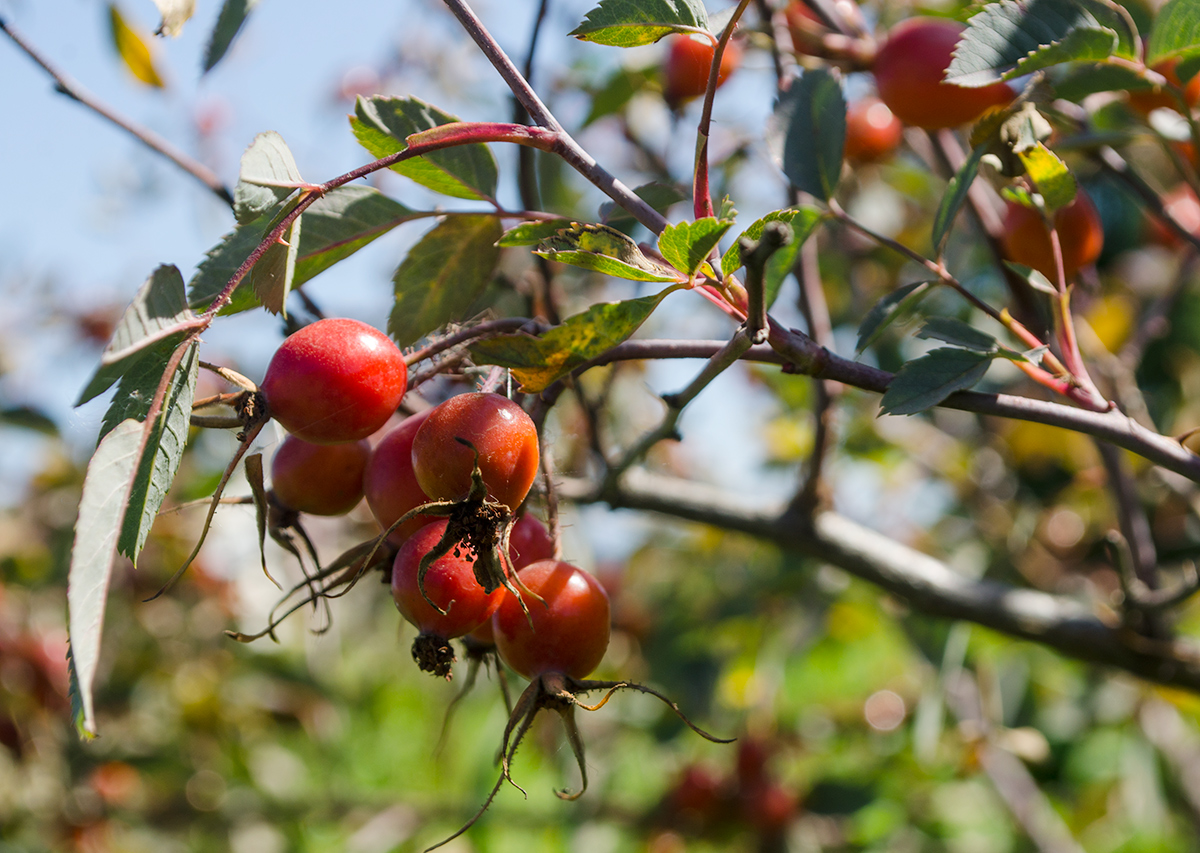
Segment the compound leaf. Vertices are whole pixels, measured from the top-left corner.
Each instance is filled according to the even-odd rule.
[[[819,68],[805,71],[780,98],[768,125],[767,140],[783,171],[795,188],[826,201],[833,197],[841,174],[845,133],[845,104],[840,84],[826,69]]]
[[[653,43],[674,32],[709,32],[709,22],[706,9],[700,0],[601,0],[598,6],[590,11],[583,22],[569,34],[579,39],[619,47],[632,47]]]
[[[490,200],[496,192],[498,173],[496,162],[490,150],[484,143],[452,147],[393,164],[393,170],[434,191],[457,198],[481,200]],[[358,97],[354,114],[350,120],[356,139],[377,159],[405,150],[408,146],[406,139],[416,133],[459,121],[457,117],[448,114],[417,98],[406,98],[376,96],[369,98]]]
[[[905,415],[918,413],[938,404],[954,392],[971,388],[983,378],[992,359],[992,354],[950,347],[936,348],[922,357],[906,363],[895,376],[881,400],[881,414]]]
[[[395,301],[388,323],[388,333],[402,346],[407,346],[448,322],[460,319],[486,288],[491,279],[500,251],[496,244],[503,232],[497,217],[471,214],[449,216],[430,231],[412,248],[394,275]]]
[[[536,393],[583,364],[629,338],[649,316],[667,295],[682,285],[673,285],[654,295],[617,302],[596,304],[579,314],[574,315],[539,337],[526,334],[502,335],[475,343],[470,347],[474,361],[510,368],[525,392]]]

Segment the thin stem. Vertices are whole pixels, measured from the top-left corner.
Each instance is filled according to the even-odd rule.
[[[661,233],[667,223],[665,219],[624,184],[600,166],[563,128],[464,0],[443,0],[504,80],[535,123],[557,135],[562,147],[554,152],[655,234]]]
[[[698,125],[693,187],[694,219],[700,219],[714,215],[709,179],[708,146],[713,104],[720,73],[721,64],[725,50],[738,22],[752,0],[741,0],[717,42],[710,67],[700,120]]]
[[[684,408],[719,375],[743,356],[752,344],[750,336],[742,327],[724,347],[713,355],[703,369],[686,388],[675,394],[664,395],[663,399],[667,406],[667,411],[661,423],[642,437],[619,461],[607,468],[604,482],[615,484],[624,472],[646,454],[659,441],[670,438],[679,439],[677,424]]]
[[[135,123],[116,112],[55,67],[47,60],[20,34],[0,18],[0,28],[19,48],[54,80],[58,91],[86,107],[133,136],[149,148],[168,159],[181,169],[198,180],[223,202],[232,208],[234,201],[230,191],[213,171],[153,131]]]

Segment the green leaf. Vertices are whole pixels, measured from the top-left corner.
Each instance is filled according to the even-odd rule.
[[[180,34],[183,26],[194,14],[195,0],[154,0],[162,18],[160,25],[154,34],[176,37]]]
[[[554,235],[559,231],[572,225],[571,220],[561,219],[546,221],[534,221],[524,222],[504,232],[497,245],[501,247],[515,247],[537,245],[543,240]]]
[[[580,314],[574,315],[539,337],[523,334],[502,335],[475,343],[470,349],[475,362],[510,368],[526,393],[539,393],[556,380],[629,338],[649,316],[667,295],[681,286],[673,285],[654,295],[619,302],[595,304]]]
[[[294,159],[282,137],[273,130],[258,134],[242,156],[239,171],[239,179],[234,191],[235,215],[239,223],[245,224],[265,214],[295,192],[300,184],[304,183]]]
[[[448,322],[459,320],[486,288],[492,277],[500,252],[496,244],[503,232],[497,217],[482,215],[451,215],[428,232],[410,251],[394,275],[395,303],[388,322],[388,333],[402,346],[407,346]]]
[[[92,690],[98,665],[106,597],[133,478],[138,466],[143,425],[133,418],[120,423],[101,440],[87,468],[76,526],[68,577],[69,631],[74,675],[77,681],[82,715],[82,730],[90,736],[96,733]]]
[[[723,255],[721,261],[722,272],[726,275],[733,274],[744,265],[740,244],[740,238],[745,237],[756,241],[760,239],[767,223],[777,221],[789,223],[794,227],[794,244],[799,248],[824,216],[820,211],[812,207],[797,207],[774,211],[757,220],[744,230]]]
[[[269,247],[250,271],[249,282],[255,296],[261,305],[273,314],[285,314],[286,300],[293,286],[304,217],[300,216],[293,221],[280,240]],[[270,225],[268,230],[276,226]]]
[[[1124,17],[1100,0],[1032,0],[1024,4],[1011,0],[1001,0],[985,6],[970,19],[946,74],[947,81],[958,85],[972,87],[988,85],[1001,77],[1012,77],[1033,69],[1068,61],[1102,59],[1113,53],[1128,59],[1137,57],[1137,36]]]
[[[205,52],[202,71],[206,74],[223,58],[252,10],[260,0],[226,0],[223,4]]]
[[[935,349],[923,356],[905,364],[895,376],[881,400],[881,414],[906,415],[918,413],[938,404],[954,392],[971,388],[983,378],[992,359],[991,355],[958,348],[943,347]]]
[[[419,99],[377,96],[369,98],[358,97],[354,115],[350,119],[353,131],[360,144],[378,159],[405,150],[408,146],[406,139],[413,134],[459,121],[457,117],[444,112]],[[457,198],[491,200],[496,192],[498,174],[496,162],[489,148],[483,143],[453,147],[394,164],[393,170],[434,191]]]
[[[53,419],[43,412],[30,406],[20,405],[0,408],[0,426],[6,426],[28,430],[51,436],[59,436],[59,429]]]
[[[192,404],[199,366],[198,345],[192,342],[188,347],[168,386],[162,408],[150,430],[132,486],[117,549],[130,558],[135,564],[159,509],[175,477],[187,440]],[[102,425],[101,436],[106,435],[126,420],[145,421],[172,350],[165,351],[162,358],[145,359],[123,377]]]
[[[875,304],[864,318],[858,329],[858,343],[856,347],[856,355],[861,353],[876,340],[889,325],[896,320],[911,315],[921,300],[932,290],[936,283],[932,281],[923,281],[904,286],[886,295]]]
[[[634,193],[663,216],[671,206],[687,198],[676,186],[659,182],[650,182],[634,188]],[[623,230],[637,224],[637,220],[624,208],[611,201],[602,204],[599,209],[601,223]]]
[[[1152,89],[1153,85],[1134,69],[1125,66],[1108,63],[1084,63],[1073,68],[1054,82],[1054,92],[1060,98],[1074,102],[1079,102],[1091,94],[1110,91],[1135,91]]]
[[[1195,56],[1200,50],[1200,6],[1193,0],[1170,0],[1159,9],[1146,46],[1146,64],[1152,66],[1175,56]],[[1180,80],[1186,84],[1189,78],[1180,74]]]
[[[173,349],[191,329],[196,327],[197,319],[187,306],[182,278],[176,267],[164,265],[155,270],[143,285],[117,325],[112,339],[101,355],[100,365],[75,405],[82,405],[107,390],[150,350],[160,348]]]
[[[706,217],[692,222],[684,222],[677,225],[668,225],[659,236],[658,247],[663,257],[677,269],[689,276],[693,276],[705,262],[709,254],[717,245],[720,240],[734,223],[732,219],[719,220],[714,217]]]
[[[1117,47],[1116,34],[1109,29],[1076,29],[1067,34],[1062,40],[1040,48],[1018,62],[1015,68],[1005,74],[1005,79],[1013,79],[1040,70],[1073,61],[1097,61],[1109,58]]]
[[[1005,266],[1017,273],[1020,277],[1034,289],[1053,296],[1057,296],[1057,289],[1044,274],[1027,266],[1009,261],[1005,261]]]
[[[845,103],[839,82],[826,70],[819,68],[805,71],[780,98],[768,125],[767,140],[785,173],[795,188],[826,201],[833,197],[841,174],[845,133]]]
[[[369,187],[361,186],[342,186],[331,191],[308,207],[303,215],[304,225],[301,233],[292,286],[297,287],[402,223],[427,215],[409,208]],[[209,252],[189,284],[189,303],[198,310],[206,308],[223,289],[236,271],[266,235],[273,216],[264,216],[252,222],[239,226]],[[234,313],[256,307],[258,303],[248,281],[243,281],[235,292],[233,300],[221,313]]]
[[[640,281],[679,281],[682,277],[679,272],[646,256],[634,241],[616,229],[602,225],[573,223],[570,228],[563,229],[540,243],[534,253],[549,259],[621,278]]]
[[[934,219],[932,232],[933,244],[940,257],[957,214],[967,197],[971,185],[977,175],[980,162],[988,147],[988,142],[975,147],[958,172],[951,178],[943,195]]]
[[[619,47],[632,47],[653,43],[674,32],[710,32],[707,12],[701,0],[601,0],[600,4],[588,13],[584,21],[569,34],[582,40]]]
[[[1029,176],[1042,198],[1047,213],[1052,216],[1057,210],[1071,203],[1076,194],[1076,181],[1064,162],[1041,142],[1017,152]]]
[[[659,71],[656,66],[647,66],[642,68],[632,69],[623,67],[614,72],[603,85],[592,93],[591,108],[582,126],[586,127],[601,118],[620,112],[634,95],[644,90],[658,77]]]
[[[986,353],[995,353],[999,346],[996,337],[979,330],[960,320],[950,317],[933,317],[926,320],[922,327],[917,333],[917,338],[938,340],[960,347]]]
[[[156,68],[149,48],[142,36],[129,25],[115,4],[109,4],[110,33],[114,47],[125,66],[136,79],[145,84],[157,88],[163,88],[164,82]]]

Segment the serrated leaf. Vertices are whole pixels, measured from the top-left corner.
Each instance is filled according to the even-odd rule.
[[[659,182],[651,182],[635,187],[634,193],[659,213],[665,215],[670,206],[682,200],[686,197],[677,187]],[[614,202],[610,201],[600,205],[599,214],[602,223],[622,230],[638,223],[632,214]]]
[[[460,320],[471,305],[483,292],[491,280],[500,252],[496,244],[503,230],[497,218],[483,215],[451,215],[433,228],[410,251],[394,275],[395,301],[388,323],[388,333],[402,346],[406,346],[451,321]]]
[[[195,0],[154,0],[162,18],[160,25],[156,31],[156,35],[161,35],[177,37],[180,33],[185,22],[193,16],[195,7]]]
[[[304,217],[300,216],[293,221],[281,238],[266,250],[251,270],[248,278],[250,286],[259,303],[272,314],[285,314],[286,300],[293,286]]]
[[[695,274],[724,235],[734,223],[732,219],[719,220],[714,217],[706,217],[692,222],[684,222],[677,225],[668,225],[659,236],[658,248],[663,257],[677,269],[689,276]]]
[[[473,344],[470,349],[476,363],[492,364],[510,368],[526,393],[538,393],[563,376],[629,338],[649,316],[667,295],[681,286],[673,285],[654,295],[617,302],[596,304],[579,314],[574,315],[539,337],[525,334],[502,335]]]
[[[202,70],[206,74],[223,58],[251,12],[260,0],[225,0],[219,14],[204,55]]]
[[[574,223],[538,244],[535,253],[545,258],[621,278],[640,281],[680,281],[683,277],[681,273],[646,256],[634,241],[621,232],[608,226],[582,223]]]
[[[516,247],[537,245],[543,240],[556,234],[559,230],[570,227],[572,221],[564,219],[557,219],[546,221],[536,221],[524,222],[504,232],[497,244],[500,247]]]
[[[303,181],[293,157],[282,137],[274,131],[266,131],[257,135],[244,152],[240,161],[239,178],[234,191],[234,211],[238,222],[243,224],[251,221],[266,213],[294,193]]]
[[[970,18],[946,74],[946,80],[960,86],[974,87],[987,85],[1002,77],[1022,73],[1016,69],[1023,61],[1030,68],[1076,59],[1089,60],[1103,58],[1113,53],[1131,60],[1137,56],[1137,36],[1130,28],[1125,18],[1099,0],[1034,0],[1021,4],[1013,0],[1002,0],[987,5]],[[1108,52],[1097,55],[1098,47],[1105,39],[1111,46]],[[1072,35],[1080,31],[1090,31],[1104,35]]]
[[[821,216],[820,212],[811,208],[786,208],[771,212],[752,223],[736,238],[721,258],[721,264],[722,272],[726,275],[733,274],[743,266],[743,262],[740,240],[744,237],[756,241],[760,239],[767,223],[779,221],[790,224],[803,213],[812,219],[814,226]]]
[[[591,107],[582,125],[586,127],[601,118],[617,113],[623,109],[633,96],[647,88],[649,84],[657,78],[659,71],[654,65],[635,69],[621,67],[614,72],[601,87],[592,93]]]
[[[910,315],[920,301],[932,290],[936,283],[932,281],[923,281],[903,286],[886,295],[875,304],[864,318],[858,329],[858,343],[856,347],[856,355],[861,353],[876,340],[888,326],[896,320]]]
[[[496,162],[489,148],[481,143],[457,146],[400,162],[390,166],[393,170],[434,191],[457,198],[491,200],[496,192],[498,174]],[[457,117],[444,112],[419,99],[376,96],[371,98],[358,97],[354,115],[350,119],[353,131],[359,143],[378,159],[399,152],[408,148],[406,139],[413,134],[459,121]]]
[[[96,733],[92,691],[98,664],[107,592],[134,474],[138,466],[138,450],[141,444],[143,425],[133,418],[120,423],[102,439],[87,468],[76,526],[68,577],[69,630],[73,668],[77,682],[82,715],[82,728],[89,736]]]
[[[1152,89],[1153,85],[1134,69],[1121,65],[1110,63],[1087,63],[1074,67],[1054,82],[1054,91],[1057,97],[1074,102],[1079,102],[1091,94],[1110,91],[1135,91]]]
[[[906,415],[918,413],[940,403],[954,392],[971,388],[983,378],[992,359],[990,354],[956,348],[944,347],[935,349],[921,357],[906,363],[895,376],[881,400],[881,414]]]
[[[709,32],[709,23],[706,9],[700,0],[601,0],[600,4],[589,12],[584,21],[569,34],[583,40],[612,46],[629,47],[651,44],[674,32]]]
[[[164,265],[156,269],[142,286],[118,323],[111,340],[102,354],[99,367],[75,404],[82,405],[107,390],[150,350],[159,347],[173,348],[196,325],[197,319],[187,306],[182,277],[176,267]]]
[[[1052,216],[1057,210],[1071,203],[1076,194],[1076,181],[1064,162],[1041,142],[1017,152],[1031,180],[1042,197],[1047,213]]]
[[[1194,55],[1200,51],[1200,6],[1193,0],[1170,0],[1158,10],[1146,47],[1146,64],[1153,66],[1172,57]],[[1187,79],[1181,73],[1180,78],[1186,85]]]
[[[293,288],[302,284],[400,224],[427,215],[409,208],[369,187],[348,185],[334,189],[308,207],[303,216],[304,223],[300,238]],[[240,226],[207,253],[189,284],[189,303],[198,310],[203,310],[222,291],[235,272],[266,235],[274,216],[265,216]],[[258,306],[249,282],[244,280],[235,292],[233,300],[221,313],[234,313]]]
[[[805,71],[780,98],[768,125],[767,140],[784,173],[795,188],[826,201],[833,197],[841,174],[845,133],[845,103],[839,83],[826,69],[818,68]]]
[[[1057,289],[1044,274],[1027,266],[1009,261],[1004,261],[1005,266],[1017,273],[1022,279],[1034,289],[1050,295],[1057,296]]]
[[[1047,68],[1073,61],[1095,61],[1107,59],[1113,54],[1117,46],[1117,36],[1113,31],[1106,29],[1076,29],[1067,34],[1062,40],[1038,49],[1019,61],[1014,69],[1004,74],[1004,79],[1009,80]]]
[[[927,319],[916,335],[917,338],[938,340],[960,347],[986,353],[994,353],[998,348],[998,341],[994,336],[979,330],[960,320],[950,317],[932,317]]]
[[[127,22],[115,4],[109,4],[110,29],[113,46],[126,67],[136,79],[152,87],[162,88],[164,83],[156,68],[149,48],[145,41]]]
[[[193,397],[199,369],[198,346],[194,343],[189,346],[170,381],[161,409],[147,436],[147,441],[132,485],[117,547],[136,564],[139,555],[160,507],[175,477],[187,440]],[[172,348],[160,359],[144,359],[122,378],[116,395],[105,416],[101,431],[102,436],[127,420],[145,421],[168,359],[172,353]]]
[[[934,218],[932,232],[933,243],[939,256],[943,251],[952,226],[958,212],[967,198],[971,185],[976,177],[981,159],[987,150],[989,144],[985,143],[976,146],[958,171],[949,181]]]

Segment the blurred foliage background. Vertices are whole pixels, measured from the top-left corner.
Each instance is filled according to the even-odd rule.
[[[613,596],[616,633],[598,677],[640,679],[665,691],[698,725],[739,742],[723,746],[700,740],[651,697],[622,693],[595,713],[580,713],[592,786],[578,803],[562,803],[552,792],[578,783],[558,720],[544,715],[519,753],[513,775],[529,796],[507,785],[479,824],[447,849],[626,851],[1195,851],[1200,820],[1200,701],[970,626],[926,618],[835,569],[724,531],[584,506],[568,510],[567,556],[599,574]],[[136,573],[123,564],[111,590],[98,698],[100,738],[81,744],[69,725],[65,665],[65,577],[74,513],[99,408],[68,414],[121,306],[152,264],[132,274],[91,244],[108,283],[92,287],[79,268],[33,257],[3,268],[10,318],[1,328],[6,374],[0,381],[6,478],[0,527],[0,851],[417,851],[455,831],[481,804],[497,775],[493,761],[506,716],[495,669],[484,671],[439,737],[465,671],[446,684],[418,673],[408,657],[411,633],[374,577],[323,609],[295,614],[274,642],[234,643],[224,630],[260,630],[277,591],[259,572],[251,510],[227,506],[200,560],[169,595],[146,602],[186,556],[198,531],[195,509],[163,515]],[[877,418],[878,397],[849,390],[839,402],[826,487],[832,507],[947,562],[961,572],[1079,596],[1108,613],[1119,582],[1102,545],[1116,517],[1092,440],[1052,428],[941,411],[914,418]],[[389,22],[369,61],[336,60],[297,74],[304,84],[285,98],[304,119],[287,134],[314,178],[363,162],[340,118],[358,92],[412,93],[473,118],[506,119],[504,92],[433,0],[369,8],[353,26]],[[697,104],[674,116],[662,104],[656,75],[661,50],[576,49],[564,36],[591,4],[551,2],[535,82],[572,128],[595,119],[579,138],[628,182],[688,183]],[[682,420],[685,442],[656,450],[655,468],[715,484],[756,501],[789,495],[813,443],[811,382],[770,369],[737,367],[715,384]],[[88,61],[116,102],[191,140],[201,156],[231,178],[237,149],[274,123],[269,98],[239,100],[237,79],[323,41],[315,4],[264,3],[227,75],[192,91],[196,53],[216,6],[204,4],[187,40],[154,46],[176,87],[147,103],[110,46]],[[70,210],[99,205],[133,222],[82,239],[188,265],[228,227],[201,191],[133,145],[110,152],[135,178],[91,188],[76,174],[55,197]],[[1105,221],[1107,253],[1077,295],[1088,355],[1103,369],[1150,302],[1193,274],[1194,258],[1147,240],[1133,200],[1078,164]],[[756,45],[718,99],[713,143],[719,192],[732,194],[746,220],[786,203],[785,188],[760,139],[775,90],[769,53]],[[626,446],[659,416],[657,393],[681,387],[694,365],[628,365],[593,373],[557,407],[549,429],[564,476],[590,470],[580,401],[605,400],[603,446]],[[1200,299],[1184,291],[1136,370],[1147,408],[1165,434],[1192,429],[1200,418]],[[840,191],[844,206],[884,233],[920,247],[944,183],[908,148],[885,163],[858,168]],[[840,351],[850,354],[858,322],[878,297],[915,278],[900,259],[835,228],[820,234],[821,267]],[[391,269],[420,231],[408,229],[305,289],[324,310],[382,324]],[[1164,564],[1194,556],[1199,540],[1192,489],[1142,469],[1141,488]],[[257,377],[284,329],[259,313],[212,330],[213,358]],[[209,494],[234,445],[227,435],[195,435],[173,497],[180,503]],[[729,332],[722,318],[696,300],[676,299],[651,323],[647,336],[712,338]],[[540,167],[544,208],[595,220],[597,193],[547,159]],[[980,295],[1002,303],[1003,283],[965,227],[952,239],[949,262]],[[309,529],[325,556],[375,532],[362,506],[346,521],[315,523]],[[570,271],[557,280],[565,313],[630,288]],[[530,258],[513,252],[488,298],[491,306],[524,305]],[[505,23],[506,2],[477,4],[514,53],[525,50],[534,3]],[[892,370],[919,349],[900,329],[863,357]],[[1166,190],[1170,166],[1155,145],[1135,143],[1131,157]],[[600,117],[590,106],[626,78],[637,92]],[[45,16],[18,2],[11,20],[51,39]],[[416,206],[423,192],[384,174],[380,186]],[[800,324],[793,281],[777,305],[783,321]],[[25,66],[0,89],[26,92],[38,78]],[[85,14],[70,24],[104,44],[103,26]],[[868,18],[892,21],[911,10],[866,4]],[[1029,391],[998,367],[986,387]],[[277,549],[268,556],[281,580],[299,577]],[[1200,610],[1180,612],[1176,630],[1196,634]],[[116,134],[68,105],[89,134]],[[948,297],[930,310],[972,318]],[[1107,116],[1116,128],[1135,121],[1116,104]],[[849,75],[848,92],[868,90],[866,75]],[[21,170],[49,170],[50,158],[22,161]],[[329,158],[306,149],[339,138]],[[160,222],[138,233],[147,206]],[[516,155],[500,151],[510,181]],[[4,143],[33,134],[12,126]],[[149,28],[149,3],[135,9]]]

